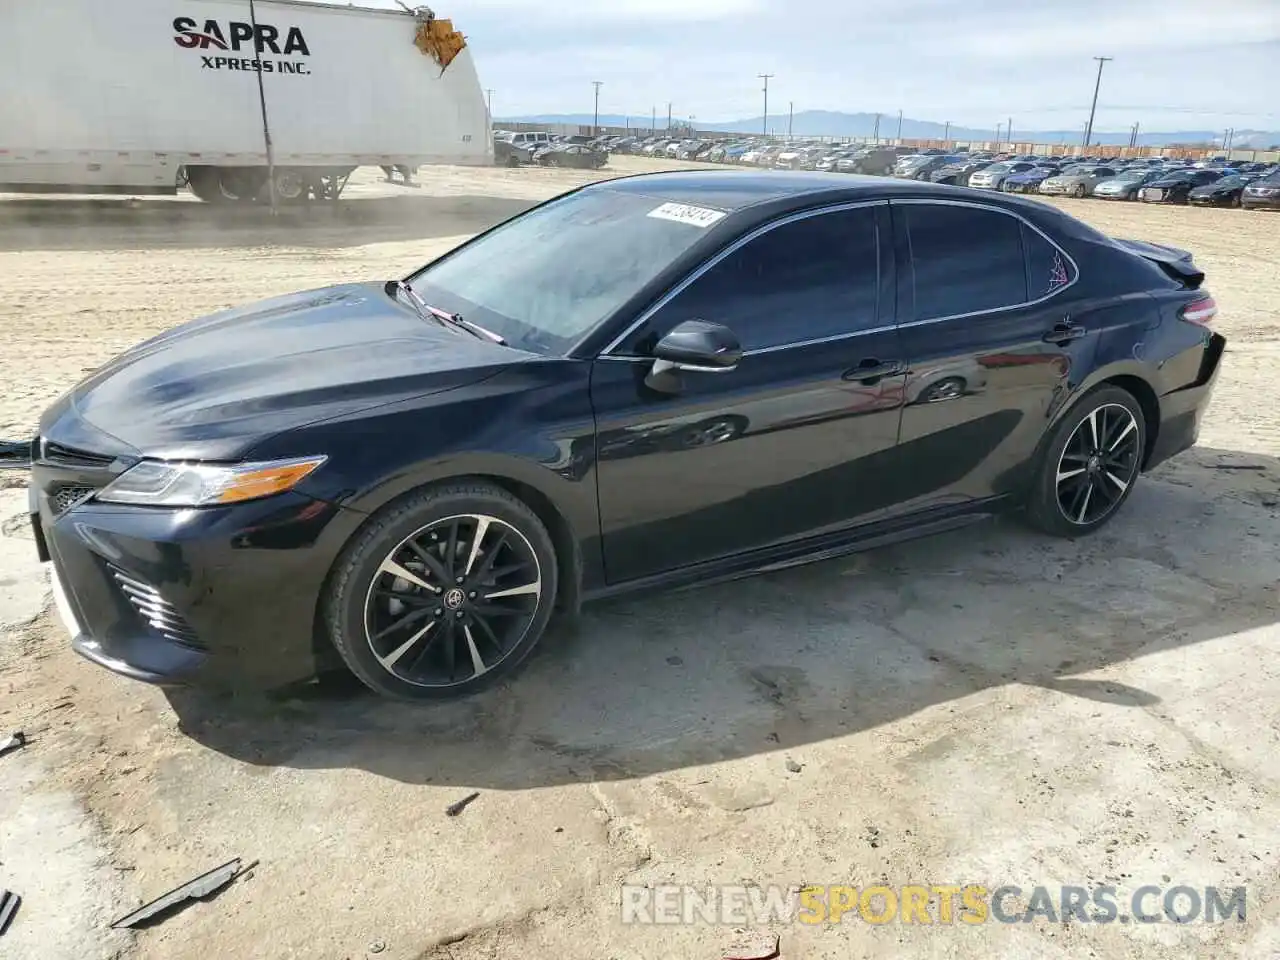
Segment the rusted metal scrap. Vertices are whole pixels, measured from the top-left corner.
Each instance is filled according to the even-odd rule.
[[[466,46],[466,37],[454,28],[451,20],[438,18],[429,8],[420,8],[414,11],[420,20],[415,35],[415,45],[423,52],[432,57],[441,68],[441,74]]]
[[[242,869],[240,858],[236,858],[164,894],[111,924],[111,928],[132,928],[162,919],[188,900],[205,899],[220,891],[239,876],[253,869],[257,860]]]

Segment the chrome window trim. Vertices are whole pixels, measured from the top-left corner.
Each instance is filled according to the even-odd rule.
[[[634,359],[651,360],[652,358],[612,353],[622,342],[686,289],[726,258],[752,241],[777,228],[791,223],[825,214],[855,209],[888,205],[889,199],[870,200],[841,202],[810,210],[799,211],[762,225],[735,241],[698,267],[681,281],[664,294],[620,334],[599,352],[598,359]],[[744,356],[764,352],[804,345],[805,341],[748,351]],[[829,339],[842,339],[854,334],[873,331],[868,330],[836,335],[832,338],[823,338],[811,342],[824,342]]]
[[[890,202],[895,205],[928,205],[932,204],[967,207],[1010,216],[1038,234],[1064,257],[1071,266],[1073,273],[1072,280],[1039,298],[1005,306],[933,318],[913,320],[897,324],[898,329],[915,327],[953,320],[1005,312],[1039,305],[1059,295],[1076,284],[1080,278],[1080,271],[1075,259],[1042,230],[1015,211],[985,203],[967,200],[940,198],[895,198]]]
[[[933,318],[903,322],[810,340],[798,341],[744,352],[744,357],[838,341],[860,336],[1003,312],[1036,306],[1058,296],[1080,280],[1080,270],[1074,258],[1042,230],[1018,212],[983,202],[961,199],[923,197],[919,198],[894,198],[844,202],[791,214],[761,226],[740,238],[696,269],[653,304],[597,355],[597,359],[651,362],[652,357],[611,353],[630,335],[693,283],[723,260],[746,244],[780,226],[828,213],[884,205],[938,205],[967,207],[1009,216],[1039,235],[1065,258],[1072,268],[1073,275],[1070,281],[1040,298],[1000,307]]]
[[[776,352],[783,350],[796,349],[829,343],[833,343],[868,335],[890,332],[897,329],[896,325],[882,325],[877,327],[864,329],[841,334],[744,351],[743,358]],[[595,359],[631,362],[652,362],[655,358],[646,356],[621,354],[602,354]]]

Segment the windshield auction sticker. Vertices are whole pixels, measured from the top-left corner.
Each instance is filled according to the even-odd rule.
[[[650,217],[684,223],[701,228],[707,228],[727,216],[724,212],[692,205],[677,203],[665,203],[646,214]]]

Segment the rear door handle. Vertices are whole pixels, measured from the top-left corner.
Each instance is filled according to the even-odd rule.
[[[1064,322],[1059,322],[1048,332],[1042,338],[1044,342],[1058,344],[1062,344],[1085,337],[1088,333],[1085,327]]]
[[[871,384],[883,377],[896,375],[903,372],[904,366],[902,360],[882,360],[875,358],[865,358],[857,366],[845,372],[842,379],[859,381],[865,384]]]

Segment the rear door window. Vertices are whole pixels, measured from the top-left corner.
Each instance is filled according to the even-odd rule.
[[[901,205],[908,232],[914,288],[915,320],[927,320],[983,312],[1018,305],[1029,300],[1027,270],[1023,252],[1021,224],[1017,218],[996,211],[954,204],[910,203]]]

